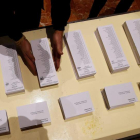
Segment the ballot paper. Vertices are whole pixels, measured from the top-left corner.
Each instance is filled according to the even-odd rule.
[[[22,79],[19,63],[15,44],[10,44],[12,45],[0,45],[0,60],[1,66],[3,77],[5,89],[6,94],[10,94],[18,92],[22,92],[25,91]]]
[[[94,110],[94,109],[91,98],[90,97],[89,92],[84,92],[76,94],[63,97],[62,96],[59,100],[60,106],[63,112],[65,120],[66,119],[67,119],[81,115],[93,112]]]
[[[34,125],[34,127],[42,124],[50,123],[51,121],[49,112],[48,107],[46,102],[38,102],[40,103],[36,103],[28,105],[17,107],[17,111],[19,123],[19,125],[21,129],[21,130],[25,130],[29,128],[33,128]]]
[[[40,83],[40,87],[42,87],[58,84],[58,80],[54,64],[52,57],[52,53],[51,53],[49,45],[47,38],[42,38],[40,39],[31,41],[32,50],[35,58],[35,62],[37,70],[39,82]]]
[[[10,132],[8,120],[7,113],[5,110],[1,110],[0,113],[0,135],[11,133]]]
[[[135,57],[138,64],[139,66],[140,64],[140,19],[136,19],[134,20],[130,20],[125,22],[123,27],[124,27],[125,32],[129,41]]]
[[[106,105],[108,109],[112,109],[117,107],[129,104],[131,104],[138,101],[137,97],[136,96],[135,92],[133,88],[132,83],[126,83],[122,84],[116,85],[105,87],[105,89],[103,91],[103,95]]]
[[[102,50],[107,63],[111,73],[113,73],[128,69],[129,67],[128,61],[127,60],[125,56],[120,43],[118,39],[114,29],[113,26],[114,25],[108,25],[106,26],[102,26],[97,28],[96,33],[95,32],[98,41],[100,45]]]
[[[96,74],[96,71],[91,58],[87,49],[87,46],[86,45],[83,37],[81,31],[77,30],[78,31],[74,31],[66,33],[65,32],[65,36],[67,44],[65,45],[67,45],[67,49],[73,66],[75,74],[76,74],[76,78],[78,79],[94,75]]]

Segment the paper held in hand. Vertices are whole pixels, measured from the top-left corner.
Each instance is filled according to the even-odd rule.
[[[53,60],[51,51],[49,46],[48,39],[46,38],[42,38],[40,39],[31,41],[31,43],[33,54],[35,58],[35,62],[37,70],[38,76],[40,87],[43,87],[57,84],[59,83],[55,68]]]

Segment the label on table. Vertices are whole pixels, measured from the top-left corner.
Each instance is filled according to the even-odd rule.
[[[36,126],[41,124],[50,123],[51,121],[49,112],[48,107],[46,102],[39,102],[41,103],[37,103],[23,106],[17,107],[17,111],[18,115],[19,123],[21,129],[26,128],[33,126]]]
[[[24,91],[24,87],[21,74],[18,58],[17,54],[14,43],[13,45],[8,45],[6,46],[0,45],[0,59],[2,71],[4,83],[5,89],[6,94],[10,94],[12,93]]]
[[[122,105],[133,103],[138,101],[137,97],[136,96],[135,92],[133,88],[132,83],[124,83],[126,84],[112,85],[114,86],[105,87],[105,91],[110,107],[116,107]]]
[[[64,97],[61,97],[59,100],[61,106],[64,113],[65,119],[66,119],[77,116],[84,114],[86,114],[94,111],[94,109],[91,98],[90,97],[89,92],[83,92],[81,93],[80,93]]]
[[[127,29],[128,27],[129,33],[130,33],[133,40],[136,48],[140,58],[140,19],[135,19],[137,20],[132,20],[126,21]]]
[[[40,87],[48,86],[51,85],[58,84],[58,80],[52,57],[52,56],[49,45],[47,38],[41,38],[43,39],[39,39],[37,40],[31,41],[32,50],[35,58],[36,68],[37,66],[38,77],[40,85]]]
[[[106,26],[98,27],[98,31],[102,41],[104,48],[109,59],[110,65],[111,63],[112,69],[113,71],[121,69],[127,67],[125,68],[129,67],[128,61],[127,60],[124,54],[120,43],[118,39],[114,29],[112,25],[108,25]]]
[[[1,110],[0,113],[0,134],[7,133],[9,133],[10,130],[9,129],[8,121],[7,114],[5,110]]]
[[[79,79],[80,78],[96,74],[96,72],[95,68],[93,64],[90,56],[85,43],[82,35],[81,31],[77,30],[79,31],[76,31],[65,33],[66,41],[67,39],[68,46],[74,62],[76,70],[78,74]]]

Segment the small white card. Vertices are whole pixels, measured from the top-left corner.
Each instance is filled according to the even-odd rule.
[[[67,41],[67,46],[70,54],[71,54],[74,64],[73,64],[76,70],[77,76],[78,74],[77,78],[82,78],[87,77],[93,75],[97,74],[96,73],[96,71],[91,58],[90,56],[86,45],[84,39],[80,30],[76,31],[74,31],[66,33],[65,32],[65,37]]]
[[[60,105],[64,114],[65,119],[67,119],[81,115],[89,113],[94,111],[94,109],[91,98],[90,97],[89,92],[84,92],[80,93],[72,95],[66,96],[67,97],[62,97],[59,99]]]
[[[40,83],[40,87],[43,87],[57,84],[59,83],[58,80],[54,64],[52,56],[49,45],[48,40],[47,38],[44,38],[40,39],[31,41],[32,50],[35,58],[35,61],[37,69],[39,82]]]
[[[10,133],[8,121],[7,114],[5,110],[1,110],[0,113],[0,136],[1,134]]]
[[[136,96],[135,92],[133,88],[132,83],[126,83],[122,84],[116,85],[105,87],[105,91],[107,98],[110,108],[114,108],[118,106],[124,105],[132,103],[139,101],[138,100]]]
[[[50,116],[47,104],[46,102],[39,102],[41,103],[37,103],[23,106],[17,107],[17,111],[19,122],[20,128],[22,129],[26,129],[26,128],[39,125],[49,123],[51,122]]]
[[[18,92],[22,92],[25,91],[22,79],[19,63],[17,54],[15,44],[10,44],[12,45],[4,45],[6,46],[0,45],[0,59],[2,71],[4,83],[5,89],[6,94],[10,94]]]
[[[115,32],[113,25],[109,25],[105,26],[102,26],[97,28],[97,32],[95,32],[99,34],[99,38],[97,37],[98,40],[100,45],[103,50],[106,60],[109,65],[109,67],[112,73],[115,72],[116,72],[130,68],[129,67],[129,65],[127,60],[125,56],[120,43]],[[100,37],[101,41],[100,43],[99,39]]]

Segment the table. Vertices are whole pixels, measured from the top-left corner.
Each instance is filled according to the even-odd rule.
[[[140,12],[136,12],[132,13],[102,18],[80,22],[72,23],[67,25],[65,32],[77,30],[81,30],[87,46],[91,57],[96,69],[97,73],[94,77],[85,78],[77,81],[64,43],[64,54],[61,60],[61,68],[57,73],[59,81],[59,85],[42,88],[39,87],[38,79],[32,75],[23,63],[19,56],[20,65],[22,73],[23,81],[26,89],[25,93],[20,93],[7,96],[4,90],[4,86],[2,78],[2,72],[0,67],[0,110],[7,110],[9,121],[11,133],[10,135],[2,136],[1,135],[0,140],[96,140],[94,139],[103,140],[112,140],[136,134],[140,133],[140,102],[135,103],[135,105],[130,105],[122,107],[112,110],[108,111],[105,106],[104,101],[101,94],[101,89],[107,86],[129,82],[132,82],[134,89],[139,100],[140,100],[140,91],[138,85],[140,81],[140,68],[137,64],[130,46],[122,26],[125,21],[128,20],[140,18]],[[94,32],[98,26],[113,24],[115,30],[123,49],[127,59],[131,67],[126,71],[121,72],[113,74],[110,73],[105,60],[103,54],[94,34]],[[52,124],[48,125],[45,125],[42,127],[22,132],[19,127],[16,109],[17,106],[20,106],[33,103],[39,102],[41,101],[47,101],[51,117]],[[89,91],[92,100],[95,108],[95,110],[92,114],[79,117],[66,121],[63,118],[60,107],[58,101],[60,97],[78,93],[86,91]],[[40,29],[27,32],[24,32],[24,34],[29,41],[41,38],[46,37],[46,29]],[[52,32],[49,29],[48,32]]]

